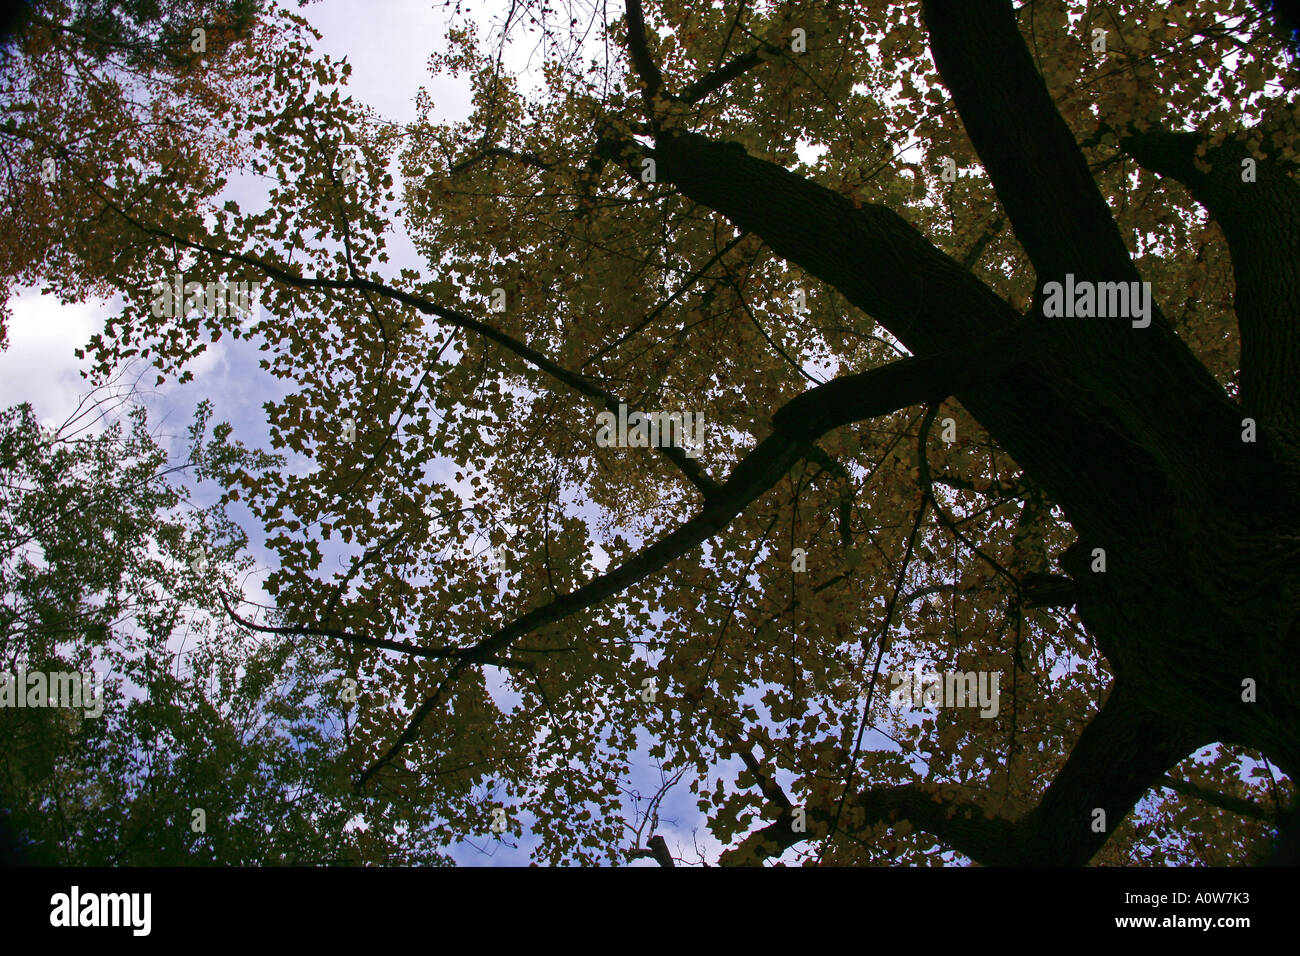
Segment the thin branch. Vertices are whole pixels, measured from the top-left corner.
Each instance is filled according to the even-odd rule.
[[[1160,785],[1177,793],[1229,811],[1248,818],[1269,822],[1274,821],[1275,817],[1273,813],[1250,800],[1234,797],[1165,775],[1160,781]]]
[[[221,249],[181,237],[162,229],[139,222],[101,194],[100,198],[116,213],[146,234],[168,239],[184,247],[257,268],[268,276],[293,288],[373,292],[438,318],[456,327],[464,328],[500,345],[538,369],[582,394],[600,401],[607,410],[617,414],[620,404],[627,404],[586,377],[569,370],[509,335],[458,310],[445,307],[416,294],[393,288],[375,280],[357,277],[338,279],[303,276],[245,254]],[[706,499],[717,490],[717,486],[700,465],[677,446],[659,446],[655,450],[673,463]]]
[[[411,656],[435,659],[444,659],[456,657],[463,649],[450,647],[428,648],[413,644],[368,636],[337,629],[306,626],[282,626],[260,625],[241,617],[231,606],[223,591],[217,590],[220,600],[230,618],[245,628],[263,633],[289,635],[329,637],[364,646],[397,651]]]
[[[500,157],[510,158],[543,171],[547,171],[553,168],[554,164],[544,160],[535,153],[528,151],[518,151],[505,147],[496,146],[487,148],[472,156],[450,166],[449,175],[456,175],[474,166],[486,159]]]

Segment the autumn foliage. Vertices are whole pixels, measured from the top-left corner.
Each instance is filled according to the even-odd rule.
[[[458,18],[430,65],[472,84],[473,114],[448,124],[423,92],[416,123],[392,125],[348,96],[348,66],[313,53],[305,20],[273,8],[209,53],[206,67],[160,60],[127,87],[122,63],[98,59],[53,2],[7,58],[0,137],[8,163],[2,273],[12,285],[43,284],[69,301],[113,291],[124,305],[85,349],[99,375],[141,356],[167,381],[224,335],[251,339],[289,395],[266,407],[273,444],[293,466],[212,457],[212,474],[278,559],[261,579],[275,614],[229,599],[246,622],[327,649],[335,679],[353,678],[364,694],[341,707],[350,784],[438,842],[532,835],[537,861],[625,861],[648,845],[656,821],[625,783],[647,765],[696,803],[726,863],[1238,863],[1262,857],[1286,816],[1300,757],[1295,553],[1300,427],[1295,317],[1300,301],[1300,128],[1285,37],[1247,0],[766,3],[630,2],[609,15],[521,3],[487,29]],[[1152,283],[1154,321],[1043,317],[1041,289],[1065,276]],[[914,714],[890,701],[890,676],[919,669],[1000,674],[997,716],[958,707]],[[703,454],[597,444],[596,415],[619,406],[704,414]],[[189,279],[263,282],[258,319],[151,315],[149,285],[179,272]],[[530,70],[512,73],[500,52],[542,40]],[[391,251],[398,230],[414,244],[418,265]]]

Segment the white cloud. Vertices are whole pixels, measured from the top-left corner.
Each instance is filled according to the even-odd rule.
[[[447,10],[427,1],[390,0],[369,4],[362,14],[355,0],[326,0],[309,8],[303,13],[324,38],[314,43],[314,50],[338,58],[346,55],[353,69],[349,85],[357,99],[374,107],[382,117],[401,124],[416,119],[414,97],[421,84],[427,87],[432,98],[446,116],[464,117],[469,112],[469,84],[449,77],[430,78],[426,60],[432,52],[446,49]]]
[[[9,348],[0,354],[0,408],[27,401],[32,403],[38,421],[53,420],[60,423],[75,409],[79,395],[89,390],[89,383],[80,377],[80,370],[90,364],[74,357],[74,349],[85,344],[91,335],[100,329],[110,303],[95,301],[74,305],[64,305],[54,296],[45,296],[34,290],[23,290],[11,300],[12,316],[8,332]]]

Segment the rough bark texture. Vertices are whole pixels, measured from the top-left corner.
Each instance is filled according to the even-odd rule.
[[[1243,346],[1243,401],[1260,419],[1261,441],[1242,442],[1243,407],[1219,386],[1157,311],[1147,329],[1121,319],[1045,319],[1037,301],[1040,345],[993,384],[958,388],[956,396],[1064,510],[1080,537],[1061,564],[1074,581],[1072,597],[1117,677],[1113,692],[1034,811],[1019,821],[971,820],[906,788],[856,795],[870,822],[904,816],[982,862],[1081,864],[1091,858],[1117,823],[1172,765],[1202,745],[1219,741],[1260,749],[1293,777],[1300,771],[1297,622],[1300,612],[1296,494],[1296,345],[1290,327],[1300,303],[1298,189],[1287,173],[1259,162],[1259,189],[1246,194],[1227,152],[1210,177],[1191,170],[1188,141],[1131,141],[1132,153],[1158,171],[1180,178],[1221,222],[1233,248]],[[994,335],[1016,319],[1008,304],[894,213],[878,205],[856,208],[849,200],[734,146],[688,133],[658,136],[655,147],[660,177],[840,291],[922,357]],[[1007,0],[931,0],[922,5],[935,62],[1017,235],[1038,272],[1038,289],[1069,274],[1096,281],[1141,281],[1122,237],[1078,147],[1038,75]],[[803,838],[783,817],[748,840],[741,854],[774,852]],[[1092,809],[1106,809],[1106,832],[1092,832]],[[1106,573],[1091,571],[1094,547],[1106,550]],[[1256,682],[1257,702],[1242,701],[1245,679]]]
[[[1211,148],[1202,134],[1148,131],[1121,137],[1122,148],[1148,169],[1182,184],[1221,227],[1232,255],[1235,284],[1234,306],[1240,335],[1242,372],[1240,385],[1242,407],[1262,424],[1268,438],[1281,446],[1293,468],[1300,459],[1300,341],[1293,331],[1300,311],[1300,275],[1294,266],[1300,259],[1300,188],[1289,166],[1256,160],[1240,137]],[[1196,150],[1205,142],[1209,171],[1198,170],[1195,164]],[[1264,153],[1271,152],[1272,143],[1266,135],[1260,143]],[[1251,170],[1242,165],[1247,159],[1254,163]]]

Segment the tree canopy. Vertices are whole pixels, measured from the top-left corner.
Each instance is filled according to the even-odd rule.
[[[177,477],[187,471],[204,472],[212,450],[249,464],[275,461],[226,442],[228,426],[208,430],[209,408],[202,406],[189,431],[186,461],[169,463],[137,393],[120,379],[94,392],[61,426],[40,426],[26,403],[0,413],[0,477],[5,491],[0,516],[0,668],[7,674],[100,674],[97,705],[84,690],[81,709],[0,706],[0,819],[19,862],[85,865],[403,863],[440,861],[422,834],[401,832],[375,802],[350,787],[343,757],[350,710],[337,693],[321,693],[332,665],[317,645],[272,644],[230,620],[216,595],[233,588],[250,567],[243,532],[217,503],[200,507]]]
[[[194,358],[226,335],[254,342],[288,396],[265,406],[275,455],[250,452],[223,426],[202,466],[276,558],[260,581],[276,608],[265,617],[231,581],[207,581],[202,600],[274,649],[319,648],[298,664],[364,689],[339,755],[353,795],[377,802],[389,834],[421,834],[436,848],[470,837],[530,837],[538,862],[692,859],[686,848],[650,839],[668,789],[689,790],[728,863],[944,864],[1226,863],[1258,860],[1288,823],[1300,759],[1299,536],[1300,118],[1286,28],[1249,0],[748,2],[508,3],[486,28],[458,14],[429,65],[470,82],[473,112],[447,123],[424,91],[415,123],[389,123],[348,94],[349,65],[314,52],[309,22],[284,8],[193,1],[107,29],[91,5],[41,2],[0,63],[6,221],[0,270],[10,287],[39,285],[69,302],[111,293],[121,308],[83,349],[99,379],[143,358],[162,381],[188,381]],[[898,676],[919,671],[997,677],[994,707],[899,705]],[[698,447],[601,424],[672,411],[704,422]],[[165,291],[260,282],[255,315]],[[623,784],[647,764],[665,780],[648,807]]]

